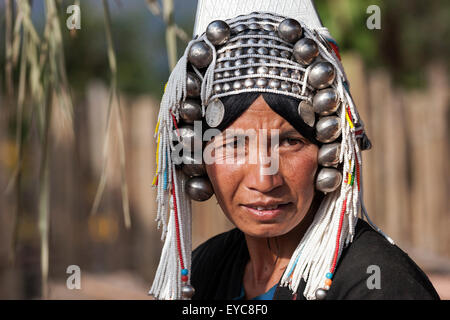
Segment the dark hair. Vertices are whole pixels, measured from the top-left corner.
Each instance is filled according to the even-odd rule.
[[[222,131],[230,125],[246,110],[250,107],[258,97],[262,95],[265,101],[270,107],[273,110],[289,122],[300,134],[311,142],[320,146],[321,144],[315,137],[315,128],[307,125],[298,114],[298,106],[301,100],[286,95],[270,93],[248,92],[250,93],[241,93],[220,98],[225,107],[224,119],[217,128]]]

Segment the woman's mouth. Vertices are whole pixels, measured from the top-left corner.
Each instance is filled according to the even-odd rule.
[[[251,204],[243,205],[244,208],[249,212],[258,220],[267,222],[273,220],[283,213],[287,211],[292,203],[290,202],[286,202],[284,203],[263,205],[259,204]]]

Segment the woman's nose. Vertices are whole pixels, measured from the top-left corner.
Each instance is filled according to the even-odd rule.
[[[269,156],[264,155],[260,152],[258,155],[256,163],[248,164],[246,169],[246,184],[247,188],[264,193],[269,192],[278,187],[282,185],[284,181],[281,173],[278,167],[278,162],[276,162],[276,166],[274,166],[274,162],[273,155]]]

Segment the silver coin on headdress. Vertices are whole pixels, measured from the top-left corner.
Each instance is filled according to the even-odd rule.
[[[302,100],[299,104],[298,108],[298,112],[303,121],[308,125],[308,126],[313,127],[315,123],[315,115],[313,107],[308,101],[304,100]]]
[[[216,99],[212,101],[208,104],[208,105],[205,112],[205,118],[206,122],[209,126],[213,128],[218,126],[222,121],[224,117],[225,108],[221,100],[220,99]]]

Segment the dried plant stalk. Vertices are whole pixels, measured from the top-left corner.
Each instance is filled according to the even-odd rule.
[[[101,175],[95,198],[91,212],[91,214],[95,214],[98,210],[99,205],[106,185],[107,176],[106,169],[108,165],[108,149],[111,132],[112,120],[111,112],[117,112],[118,117],[115,124],[118,132],[120,170],[121,174],[121,187],[122,203],[124,219],[124,223],[127,229],[131,227],[131,221],[129,209],[128,187],[126,179],[126,164],[125,149],[122,122],[122,114],[120,105],[120,101],[117,90],[117,67],[111,29],[111,20],[108,2],[107,0],[103,0],[104,16],[104,20],[107,43],[108,48],[107,49],[108,58],[111,74],[109,99],[107,117],[107,123],[103,148],[103,163]]]
[[[16,210],[14,219],[13,244],[12,252],[14,257],[15,247],[18,240],[18,225],[20,221],[21,195],[21,189],[20,180],[25,146],[31,135],[32,123],[36,120],[38,137],[40,144],[39,187],[38,208],[39,216],[38,226],[40,237],[42,293],[44,299],[48,297],[49,247],[50,191],[50,176],[49,153],[51,143],[49,133],[54,95],[58,102],[55,106],[62,109],[62,113],[66,115],[71,130],[72,130],[73,108],[65,67],[61,28],[59,22],[56,0],[45,0],[46,20],[43,38],[41,39],[34,26],[31,17],[31,8],[29,0],[16,0],[17,14],[14,24],[14,30],[8,31],[13,37],[8,37],[6,48],[7,67],[13,69],[17,64],[20,56],[19,79],[16,102],[16,148],[18,153],[16,166],[8,183],[7,192],[15,187],[16,193]],[[12,11],[12,3],[7,0],[7,9]],[[28,132],[23,132],[23,123],[27,123]],[[6,13],[11,16],[12,12]],[[8,22],[9,27],[13,24]],[[13,87],[13,84],[7,86]]]

